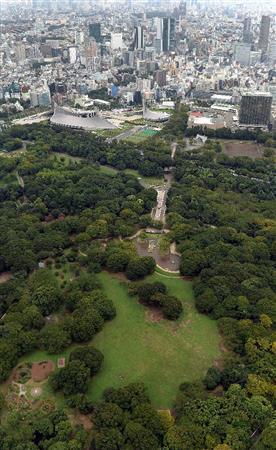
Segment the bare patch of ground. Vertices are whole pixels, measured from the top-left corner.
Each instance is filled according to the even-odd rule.
[[[126,276],[123,272],[119,272],[115,273],[112,273],[112,277],[113,276],[120,281],[125,282],[129,282],[129,281]]]
[[[82,425],[83,427],[86,431],[91,431],[92,427],[93,429],[93,424],[89,416],[88,415],[84,415],[79,413],[80,414],[75,414],[74,416],[70,416],[71,422],[74,425]]]
[[[218,385],[211,393],[213,396],[218,397],[222,397],[224,393],[224,390],[222,385]]]
[[[4,283],[8,281],[12,278],[12,276],[11,272],[4,272],[0,274],[0,284]]]
[[[180,257],[176,254],[171,254],[168,250],[167,254],[161,254],[158,247],[158,239],[155,238],[151,239],[149,238],[142,242],[139,238],[135,239],[135,243],[137,252],[139,256],[150,256],[154,258],[158,266],[162,269],[170,271],[178,271],[180,264]]]
[[[35,387],[31,389],[31,396],[35,398],[40,397],[40,396],[42,393],[42,388],[40,387]]]
[[[242,141],[238,142],[234,141],[229,141],[231,142],[224,142],[224,153],[231,157],[244,156],[245,156],[249,157],[253,159],[260,158],[263,156],[263,147],[260,145],[254,142]]]
[[[160,308],[154,307],[153,306],[149,307],[147,305],[146,309],[147,307],[145,314],[146,320],[155,323],[157,323],[164,319],[162,311]]]
[[[220,353],[221,351],[221,356],[217,358],[213,361],[213,364],[217,369],[222,370],[223,368],[223,354],[228,353],[229,351],[224,344],[222,337],[219,344]]]
[[[47,379],[50,374],[54,369],[54,364],[52,361],[48,360],[49,361],[44,361],[37,363],[33,363],[31,371],[32,380],[36,382],[39,382],[44,380]]]

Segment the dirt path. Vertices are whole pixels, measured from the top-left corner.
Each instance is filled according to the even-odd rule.
[[[0,274],[0,284],[4,283],[8,281],[12,278],[12,276],[11,272],[4,272]]]
[[[24,190],[25,186],[24,180],[22,176],[19,175],[18,171],[15,172],[20,188],[21,187],[23,191],[23,204],[28,203],[28,199],[26,195]]]
[[[172,143],[171,148],[171,157],[172,161],[174,159],[177,147],[177,143]]]
[[[18,171],[16,171],[16,175],[19,185],[23,190],[25,186],[23,178],[19,175]]]

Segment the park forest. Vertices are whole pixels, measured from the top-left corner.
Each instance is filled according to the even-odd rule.
[[[276,374],[276,345],[275,332],[276,310],[276,280],[275,163],[276,133],[246,131],[187,129],[187,108],[179,106],[161,132],[143,143],[109,142],[101,136],[51,127],[46,123],[7,128],[0,135],[0,413],[0,449],[8,450],[276,450],[275,382]],[[143,355],[132,353],[133,367],[126,367],[131,377],[122,379],[119,385],[109,385],[95,396],[90,395],[105,367],[108,352],[115,352],[116,340],[110,340],[107,349],[97,348],[101,335],[112,328],[112,323],[124,323],[123,341],[131,340],[132,327],[143,327],[142,319],[135,325],[129,313],[122,317],[121,292],[129,305],[143,314],[157,308],[165,327],[178,331],[190,311],[217,333],[220,349],[220,358],[207,357],[209,335],[198,329],[204,348],[202,371],[192,370],[181,379],[171,371],[167,378],[178,383],[170,408],[162,406],[141,374],[135,379],[135,365]],[[154,222],[150,214],[157,197],[155,189],[145,187],[139,178],[153,177],[162,178],[167,167],[172,167],[173,181],[168,193],[166,214],[167,242],[175,243],[181,259],[179,278],[168,280],[158,269],[153,256],[139,256],[131,238],[138,230],[150,227],[162,228],[162,224]],[[224,152],[221,140],[257,141],[264,149],[262,157],[255,159],[241,156],[231,157]],[[204,145],[192,150],[185,149],[183,137],[191,138],[199,133],[207,135],[208,139]],[[155,367],[155,385],[159,384],[166,367],[162,363],[162,352],[168,352],[160,347],[160,367]],[[49,371],[46,382],[41,382],[38,361]],[[181,358],[181,345],[171,356],[176,368]],[[173,141],[179,145],[172,161],[170,145]],[[185,301],[185,285],[191,288],[190,300]],[[30,386],[30,380],[36,376],[37,382]],[[196,332],[191,325],[189,333]]]

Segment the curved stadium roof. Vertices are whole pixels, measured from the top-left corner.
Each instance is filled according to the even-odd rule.
[[[162,112],[152,111],[146,108],[145,109],[143,112],[143,118],[147,120],[158,122],[164,121],[168,120],[170,116],[168,113]]]
[[[83,117],[75,111],[68,108],[63,108],[55,105],[54,113],[50,120],[51,123],[56,125],[87,130],[106,129],[113,129],[117,127],[107,120],[97,115],[90,117]]]

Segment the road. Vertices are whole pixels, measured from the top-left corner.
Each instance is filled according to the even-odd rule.
[[[152,216],[153,220],[158,221],[160,221],[165,224],[166,206],[166,202],[168,193],[171,186],[172,178],[172,174],[170,173],[165,175],[166,182],[167,183],[162,186],[158,186],[154,188],[157,192],[157,203],[156,207],[153,208],[152,212]],[[171,144],[171,157],[172,161],[174,159],[177,147],[177,142],[176,144],[175,142]]]

